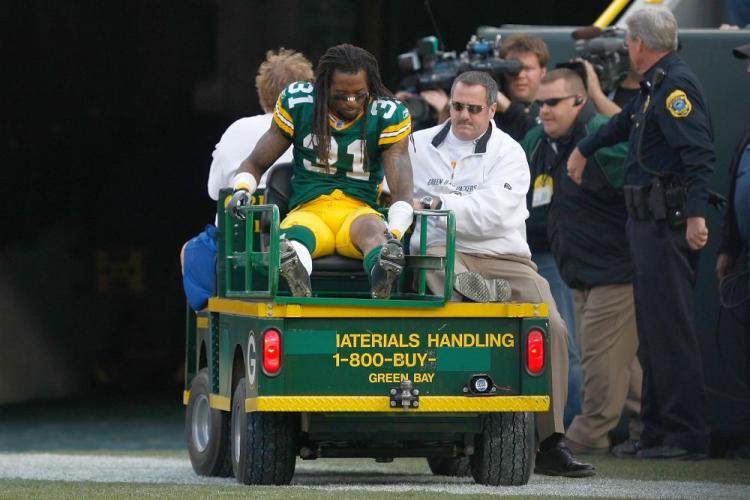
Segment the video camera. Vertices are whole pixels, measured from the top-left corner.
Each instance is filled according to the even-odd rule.
[[[603,91],[607,94],[616,88],[627,75],[630,65],[627,46],[625,42],[626,36],[626,31],[620,28],[612,27],[603,30],[595,27],[586,27],[574,31],[572,35],[575,40],[575,50],[579,57],[590,62],[597,74]]]
[[[497,80],[504,74],[518,74],[522,66],[519,61],[502,59],[498,56],[501,45],[501,38],[498,34],[493,42],[473,34],[466,46],[466,50],[458,54],[454,51],[440,51],[437,37],[430,36],[419,39],[416,48],[398,56],[399,69],[407,75],[403,89],[416,93],[425,90],[441,89],[448,93],[456,77],[460,74],[471,70],[487,72]],[[407,100],[406,104],[410,111],[414,120],[419,121],[428,118],[430,110],[420,97]]]

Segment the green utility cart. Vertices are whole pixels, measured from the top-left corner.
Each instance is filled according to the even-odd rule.
[[[293,477],[296,459],[367,457],[386,462],[398,457],[425,457],[435,475],[472,475],[477,483],[488,485],[526,485],[535,461],[534,412],[549,410],[549,342],[546,304],[522,303],[448,303],[452,281],[455,225],[452,211],[417,211],[417,218],[444,217],[447,227],[447,256],[408,255],[406,271],[390,300],[371,299],[361,262],[337,257],[316,260],[312,277],[313,297],[292,297],[278,281],[280,211],[286,208],[283,201],[245,208],[246,221],[235,220],[219,205],[218,293],[201,312],[188,311],[186,346],[186,435],[192,467],[200,475],[230,476],[245,484],[288,484]],[[425,272],[437,269],[447,273],[446,288],[441,295],[431,295],[425,287]]]

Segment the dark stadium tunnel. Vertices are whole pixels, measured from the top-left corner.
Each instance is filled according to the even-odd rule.
[[[239,117],[260,113],[253,78],[266,50],[282,46],[302,50],[314,62],[329,45],[347,41],[367,48],[378,57],[385,82],[394,90],[400,81],[396,55],[411,49],[418,38],[435,33],[423,2],[274,1],[98,2],[91,0],[66,4],[47,1],[3,3],[3,45],[7,63],[6,92],[0,97],[6,118],[2,142],[4,202],[12,215],[0,239],[0,295],[8,310],[2,335],[4,389],[0,388],[0,403],[78,396],[101,392],[179,391],[182,383],[185,310],[177,255],[182,243],[211,221],[214,208],[205,187],[212,149],[227,125]],[[575,10],[553,1],[537,1],[533,10],[525,3],[464,2],[459,17],[454,2],[439,0],[429,2],[448,49],[462,50],[469,36],[482,24],[525,23],[570,25],[591,23],[609,1],[581,1]],[[270,20],[283,19],[282,27]]]

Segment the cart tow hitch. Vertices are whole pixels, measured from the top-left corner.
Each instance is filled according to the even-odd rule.
[[[403,380],[401,383],[399,388],[393,388],[389,390],[390,400],[390,406],[393,408],[400,406],[405,410],[412,408],[419,408],[419,390],[413,387],[411,380]]]

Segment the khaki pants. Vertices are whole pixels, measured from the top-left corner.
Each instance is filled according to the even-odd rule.
[[[565,436],[571,440],[591,448],[609,448],[608,432],[617,426],[622,413],[630,416],[630,438],[638,439],[642,430],[642,424],[639,418],[642,383],[642,370],[637,357],[638,344],[633,291],[632,284],[619,284],[594,287],[586,290],[573,290],[575,309],[577,340],[581,355],[581,363],[584,375],[582,413],[574,418]]]
[[[457,251],[455,257],[454,274],[470,271],[476,272],[487,278],[504,278],[510,283],[512,290],[512,300],[519,302],[547,303],[549,310],[549,330],[551,350],[551,410],[537,415],[537,428],[540,442],[554,433],[564,434],[563,416],[567,397],[568,373],[568,353],[567,330],[564,322],[558,312],[547,281],[536,272],[536,266],[530,259],[512,256],[495,257],[466,254]],[[444,289],[444,273],[432,271],[427,273],[427,283],[432,293],[442,294]],[[445,256],[445,247],[430,247],[427,253],[431,255]],[[459,294],[455,293],[451,300],[461,300]]]

